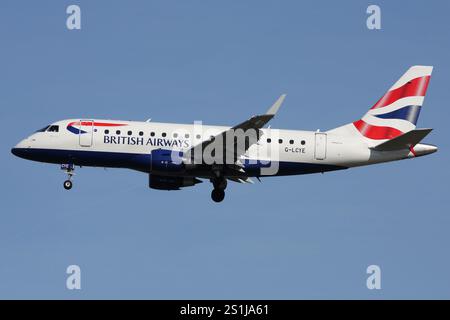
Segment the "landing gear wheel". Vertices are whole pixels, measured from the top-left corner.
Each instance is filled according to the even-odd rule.
[[[66,180],[64,183],[64,187],[67,191],[68,190],[72,189],[73,184],[70,180]]]
[[[221,189],[213,189],[211,195],[212,200],[215,202],[220,202],[224,200],[225,195],[225,191]]]

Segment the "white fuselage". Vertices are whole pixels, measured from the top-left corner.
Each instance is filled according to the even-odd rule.
[[[48,127],[45,132],[37,132],[22,141],[13,149],[15,154],[26,159],[59,164],[66,163],[83,166],[112,167],[128,168],[151,173],[151,167],[146,158],[153,150],[160,149],[184,151],[230,128],[229,127],[217,126],[202,126],[186,124],[101,120],[89,120],[71,119],[57,122]],[[378,152],[370,149],[364,141],[353,136],[331,131],[327,132],[268,129],[261,129],[262,133],[259,141],[248,149],[241,162],[262,161],[271,161],[279,163],[279,170],[272,175],[301,174],[336,170],[352,167],[413,157],[412,153],[408,149],[391,152]],[[179,175],[209,177],[208,170],[177,173]],[[249,165],[246,176],[262,176]],[[431,152],[427,145],[416,145],[416,151],[424,150],[423,154]]]

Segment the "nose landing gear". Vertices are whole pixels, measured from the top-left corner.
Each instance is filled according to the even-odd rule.
[[[62,170],[68,175],[68,179],[64,182],[63,187],[64,185],[64,189],[68,190],[72,189],[73,185],[72,181],[71,180],[74,173],[75,168],[73,164],[62,164],[61,166],[61,170]]]
[[[64,189],[68,190],[72,189],[73,184],[71,180],[66,180],[64,183]]]

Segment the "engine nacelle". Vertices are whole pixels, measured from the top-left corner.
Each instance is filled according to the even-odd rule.
[[[158,149],[151,152],[151,171],[160,173],[169,172],[181,172],[185,170],[185,167],[182,161],[182,157],[183,153],[179,151],[175,151],[162,149]]]
[[[149,187],[153,189],[166,190],[178,190],[183,187],[193,186],[198,183],[201,183],[202,181],[194,177],[182,177],[162,176],[151,174],[149,176]]]

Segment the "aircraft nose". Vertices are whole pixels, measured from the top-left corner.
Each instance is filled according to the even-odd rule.
[[[24,158],[28,152],[29,144],[27,144],[27,139],[25,139],[21,141],[15,146],[11,149],[11,153],[16,156],[22,158]]]
[[[15,147],[11,149],[11,153],[16,156],[21,158],[25,158],[26,155],[28,150],[24,148],[22,148],[15,146],[17,147]]]

